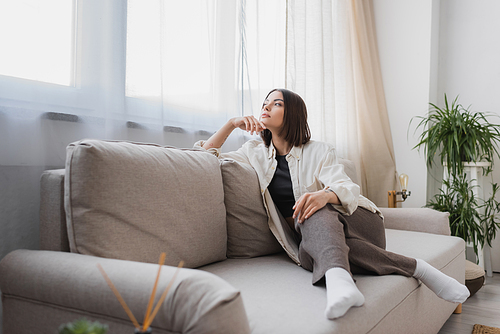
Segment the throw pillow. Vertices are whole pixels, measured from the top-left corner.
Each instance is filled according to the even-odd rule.
[[[177,265],[182,259],[186,266],[191,268],[226,259],[226,229],[223,187],[218,159],[206,152],[168,148],[152,144],[95,140],[83,140],[69,145],[67,152],[65,184],[65,207],[70,247],[72,252],[110,258],[156,263],[161,252],[167,252],[166,265]]]
[[[224,201],[226,208],[227,238],[227,258],[248,258],[276,253],[282,251],[282,248],[270,230],[268,224],[268,217],[264,206],[262,197],[256,172],[250,165],[227,159],[221,161],[221,166],[224,189]]]

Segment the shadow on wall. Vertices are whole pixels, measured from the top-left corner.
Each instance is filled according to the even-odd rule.
[[[39,227],[40,177],[42,173],[46,168],[41,166],[0,166],[0,204],[0,220],[2,223],[0,226],[0,260],[12,250],[23,248],[26,249],[39,249]]]

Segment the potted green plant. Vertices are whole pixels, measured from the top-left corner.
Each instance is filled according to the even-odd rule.
[[[490,123],[487,119],[488,116],[494,116],[490,113],[474,112],[458,103],[458,95],[450,105],[445,93],[445,104],[442,108],[432,103],[429,113],[425,117],[421,116],[414,117],[421,120],[415,129],[423,128],[423,131],[419,137],[419,141],[413,149],[423,148],[426,159],[427,166],[432,167],[435,157],[439,153],[441,164],[447,168],[449,174],[457,176],[463,174],[463,162],[470,162],[487,161],[493,164],[494,157],[499,155],[497,148],[500,138],[500,125]]]
[[[425,206],[440,211],[450,213],[449,219],[451,234],[460,237],[465,240],[471,242],[474,248],[475,253],[478,254],[478,245],[484,244],[484,235],[481,222],[482,219],[478,211],[479,203],[467,178],[463,175],[462,177],[456,178],[449,180],[443,180],[444,187],[440,189],[440,193],[435,195]]]
[[[73,322],[61,325],[59,329],[59,334],[106,334],[108,330],[108,325],[103,325],[98,322],[91,322],[86,319],[81,319]]]
[[[474,112],[458,103],[458,95],[450,105],[445,94],[443,108],[431,103],[428,115],[414,117],[410,123],[415,119],[420,120],[415,130],[422,129],[418,142],[412,149],[424,150],[427,168],[431,168],[435,162],[435,158],[439,156],[440,162],[449,176],[448,180],[443,180],[443,186],[438,194],[429,201],[426,206],[442,211],[450,212],[450,226],[452,234],[472,243],[477,254],[479,245],[484,246],[485,241],[491,246],[491,241],[495,236],[499,225],[497,217],[500,212],[500,207],[495,199],[498,186],[493,183],[493,195],[487,200],[481,200],[474,195],[473,187],[465,176],[464,163],[489,162],[489,167],[483,170],[484,176],[491,172],[495,156],[499,156],[497,148],[500,141],[500,125],[488,122],[488,117],[495,116],[490,113],[480,112]]]

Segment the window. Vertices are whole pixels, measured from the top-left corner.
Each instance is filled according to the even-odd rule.
[[[212,123],[215,129],[229,116],[254,113],[258,117],[263,97],[270,89],[284,86],[285,32],[285,14],[286,2],[282,0],[267,1],[261,0],[246,1],[222,0],[193,0],[189,1],[167,0],[158,1],[128,0],[127,11],[126,82],[126,95],[137,100],[127,102],[131,110],[146,112],[151,104],[142,103],[138,100],[158,101],[163,104],[162,117],[171,123],[178,121],[186,123],[200,121],[205,125]],[[195,115],[194,119],[187,121],[188,114]]]
[[[240,46],[239,86],[242,114],[248,115],[253,114],[258,119],[264,96],[273,88],[285,88],[286,12],[286,0],[280,0],[268,1],[264,0],[255,0],[251,1],[241,1],[240,16],[244,22],[240,26],[241,39]]]
[[[0,0],[0,110],[14,114],[21,110],[30,110],[33,116],[48,112],[85,116],[86,120],[120,120],[115,124],[124,124],[129,121],[144,125],[148,129],[170,126],[213,132],[230,117],[253,113],[258,116],[263,97],[272,88],[284,86],[285,0],[193,0],[187,1],[167,0],[88,1],[66,0]]]
[[[156,117],[161,117],[171,124],[177,125],[195,122],[220,124],[227,110],[235,109],[237,103],[231,101],[237,97],[234,77],[236,65],[235,53],[237,46],[237,10],[235,1],[199,0],[182,1],[174,0],[151,1],[135,0],[128,0],[127,11],[126,80],[126,96],[137,100],[128,99],[127,105],[132,113],[148,113],[148,110],[159,110],[151,107],[151,103],[142,103],[136,99],[153,101],[161,105],[161,116],[156,113]],[[223,94],[232,95],[234,98],[223,98]]]
[[[51,83],[69,86],[73,84],[75,32],[74,25],[74,13],[75,3],[71,0],[23,0],[9,1],[0,1],[0,43],[1,47],[0,56],[0,75],[3,75]]]
[[[129,0],[127,11],[127,44],[126,67],[126,95],[131,97],[152,98],[158,98],[164,95],[174,103],[186,103],[185,99],[187,94],[204,95],[210,94],[212,67],[214,59],[215,37],[214,2],[204,0],[192,1],[157,1]]]

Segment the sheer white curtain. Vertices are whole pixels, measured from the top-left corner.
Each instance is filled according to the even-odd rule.
[[[196,127],[215,132],[228,117],[242,114],[258,114],[263,97],[270,89],[284,85],[285,0],[266,1],[262,0],[245,1],[223,0],[157,1],[128,0],[126,85],[127,109],[131,115],[143,117],[145,113],[169,125],[187,128]]]
[[[265,93],[276,86],[284,86],[284,44],[285,0],[264,1],[204,0],[179,1],[175,0],[83,0],[17,0],[0,2],[0,163],[0,258],[15,248],[38,248],[38,212],[40,176],[44,169],[64,167],[66,146],[73,141],[90,138],[151,142],[180,147],[191,147],[196,140],[207,138],[231,116],[257,112]],[[225,149],[236,149],[246,138],[242,132],[234,131]]]
[[[20,155],[41,165],[60,166],[64,164],[65,147],[69,142],[86,137],[155,142],[186,147],[200,137],[207,137],[231,116],[257,113],[265,93],[275,87],[284,85],[285,0],[266,1],[202,0],[179,1],[171,0],[107,0],[59,0],[35,1],[21,0],[10,7],[4,2],[0,11],[1,18],[13,17],[10,21],[1,21],[0,40],[4,46],[0,55],[0,126],[5,129],[0,135],[2,143],[15,143],[23,149],[3,144],[0,153],[1,164],[19,165],[25,162],[12,158]],[[15,62],[18,72],[10,70]],[[243,137],[241,132],[233,137]]]
[[[238,52],[239,63],[238,68],[239,93],[240,97],[239,101],[242,114],[260,117],[260,112],[263,100],[269,91],[275,88],[283,88],[285,84],[285,59],[286,27],[286,0],[240,0],[240,48]]]
[[[289,0],[288,13],[287,58],[287,87],[299,93],[305,100],[308,107],[310,127],[314,138],[334,144],[340,156],[355,161],[362,192],[379,206],[387,206],[387,190],[396,189],[396,174],[394,154],[389,122],[386,109],[373,24],[373,13],[370,0],[307,1],[303,0]]]
[[[200,0],[182,1],[156,1],[128,0],[126,68],[126,112],[133,119],[143,123],[146,117],[153,122],[167,126],[210,131],[215,131],[229,115],[234,115],[237,111],[238,88],[235,84],[236,72],[238,63],[236,55],[239,43],[237,2],[231,1]]]

